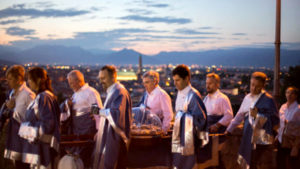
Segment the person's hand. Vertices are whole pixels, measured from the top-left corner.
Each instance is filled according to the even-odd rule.
[[[71,108],[73,104],[73,101],[72,103],[73,99],[72,98],[68,98],[67,101],[67,103]]]
[[[219,123],[217,123],[209,127],[209,131],[212,133],[214,133],[218,132],[219,129],[222,125]]]
[[[13,109],[15,106],[15,99],[13,98],[11,99],[10,99],[6,101],[6,105],[9,109]]]
[[[99,113],[100,108],[96,105],[93,104],[91,108],[91,113],[94,114],[98,115]]]
[[[226,130],[224,133],[225,136],[231,136],[232,134],[232,133]]]
[[[209,132],[212,133],[216,133],[218,131],[218,127],[215,125],[213,125],[209,127]]]
[[[255,106],[254,108],[250,108],[250,115],[254,118],[256,118],[258,111],[258,110]]]

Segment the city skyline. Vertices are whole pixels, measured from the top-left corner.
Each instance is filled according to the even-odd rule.
[[[216,1],[195,0],[191,1],[177,1],[165,0],[161,1],[147,0],[123,1],[119,0],[113,1],[98,1],[92,0],[81,2],[51,0],[53,1],[27,0],[10,1],[4,0],[0,2],[0,45],[9,46],[26,49],[39,45],[54,45],[77,46],[90,50],[119,50],[125,48],[133,49],[149,56],[164,51],[202,51],[215,49],[241,47],[273,47],[275,32],[275,0],[267,0],[261,1],[257,0],[237,1],[239,0]],[[282,19],[281,34],[283,46],[288,49],[300,50],[300,23],[298,22],[300,1],[296,0],[282,1]]]

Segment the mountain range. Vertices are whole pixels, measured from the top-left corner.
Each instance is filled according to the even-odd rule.
[[[129,64],[136,65],[138,62],[139,55],[142,55],[143,60],[143,64],[196,64],[206,66],[214,65],[233,66],[240,66],[247,67],[251,66],[256,67],[268,67],[272,68],[274,64],[274,60],[275,52],[274,48],[242,48],[222,49],[188,52],[161,52],[155,55],[144,55],[134,50],[125,48],[119,51],[104,51],[93,49],[88,50],[80,47],[72,46],[73,47],[54,45],[43,45],[23,50],[14,47],[6,46],[0,46],[0,63],[17,63],[21,64],[35,62],[42,64],[62,64],[69,65],[84,64],[91,65],[116,64],[114,65]],[[300,65],[300,50],[293,50],[281,49],[281,66],[291,66]]]

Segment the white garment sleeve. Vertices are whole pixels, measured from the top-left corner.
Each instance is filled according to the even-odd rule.
[[[293,121],[300,121],[300,107],[298,104],[298,109],[297,110],[294,114],[292,120]]]
[[[243,109],[245,102],[245,97],[241,105],[239,110],[236,115],[227,128],[227,131],[232,132],[233,132],[233,131],[238,125],[244,121],[246,111],[245,113],[243,110]]]
[[[223,116],[219,121],[219,123],[223,125],[224,126],[228,126],[233,118],[233,113],[230,101],[229,101],[228,97],[224,97],[226,98],[222,98],[220,101],[222,112],[224,112]]]
[[[89,103],[93,104],[97,104],[100,109],[104,108],[103,107],[102,102],[100,96],[100,95],[96,90],[92,93],[93,94],[88,97],[89,99]]]
[[[29,93],[22,92],[24,93],[21,93],[19,97],[16,99],[16,103],[14,111],[14,115],[13,116],[16,120],[20,122],[20,123],[25,121],[25,116],[28,105],[34,100],[35,96],[35,95],[36,94],[32,93],[27,92]]]
[[[165,93],[160,95],[160,102],[163,113],[163,120],[162,129],[164,132],[168,131],[168,130],[170,127],[170,123],[173,118],[173,113],[171,100],[169,96]]]

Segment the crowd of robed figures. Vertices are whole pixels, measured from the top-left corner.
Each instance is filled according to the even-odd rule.
[[[103,104],[97,90],[85,83],[84,76],[79,70],[73,70],[68,74],[67,79],[70,87],[74,92],[73,96],[59,106],[51,86],[51,81],[46,70],[40,67],[31,68],[27,73],[27,86],[25,80],[25,69],[19,65],[14,65],[7,70],[6,77],[11,90],[7,99],[1,109],[1,128],[8,119],[7,136],[4,158],[13,160],[15,168],[56,168],[59,152],[60,134],[64,133],[78,135],[93,134],[95,143],[93,147],[65,147],[65,151],[81,158],[85,168],[103,169],[126,168],[126,161],[130,139],[130,127],[132,123],[132,104],[130,95],[124,86],[117,81],[117,69],[113,66],[107,65],[101,68],[98,78],[106,92],[106,98]],[[161,120],[163,133],[167,134],[171,126],[171,122],[174,118],[171,149],[172,153],[172,167],[179,169],[190,169],[202,162],[201,157],[205,156],[204,149],[210,146],[209,134],[223,134],[230,136],[234,130],[240,123],[244,122],[243,134],[238,157],[238,161],[242,168],[271,168],[272,162],[272,152],[277,148],[277,166],[280,168],[297,166],[299,155],[297,146],[287,148],[282,145],[288,123],[294,125],[294,135],[298,134],[295,129],[299,129],[300,115],[300,107],[297,101],[298,89],[292,86],[286,89],[286,103],[282,105],[279,111],[272,96],[264,90],[267,78],[263,72],[254,72],[251,77],[250,84],[250,93],[245,96],[238,111],[234,118],[229,98],[219,90],[220,84],[220,78],[216,73],[211,73],[206,76],[206,87],[208,95],[203,100],[200,94],[191,84],[191,75],[189,69],[186,65],[178,65],[172,72],[173,81],[177,90],[177,94],[173,113],[171,98],[159,85],[159,74],[154,71],[148,71],[143,76],[143,84],[145,88],[145,92],[139,104],[140,110],[146,110],[158,116]],[[67,126],[64,132],[62,126]]]

